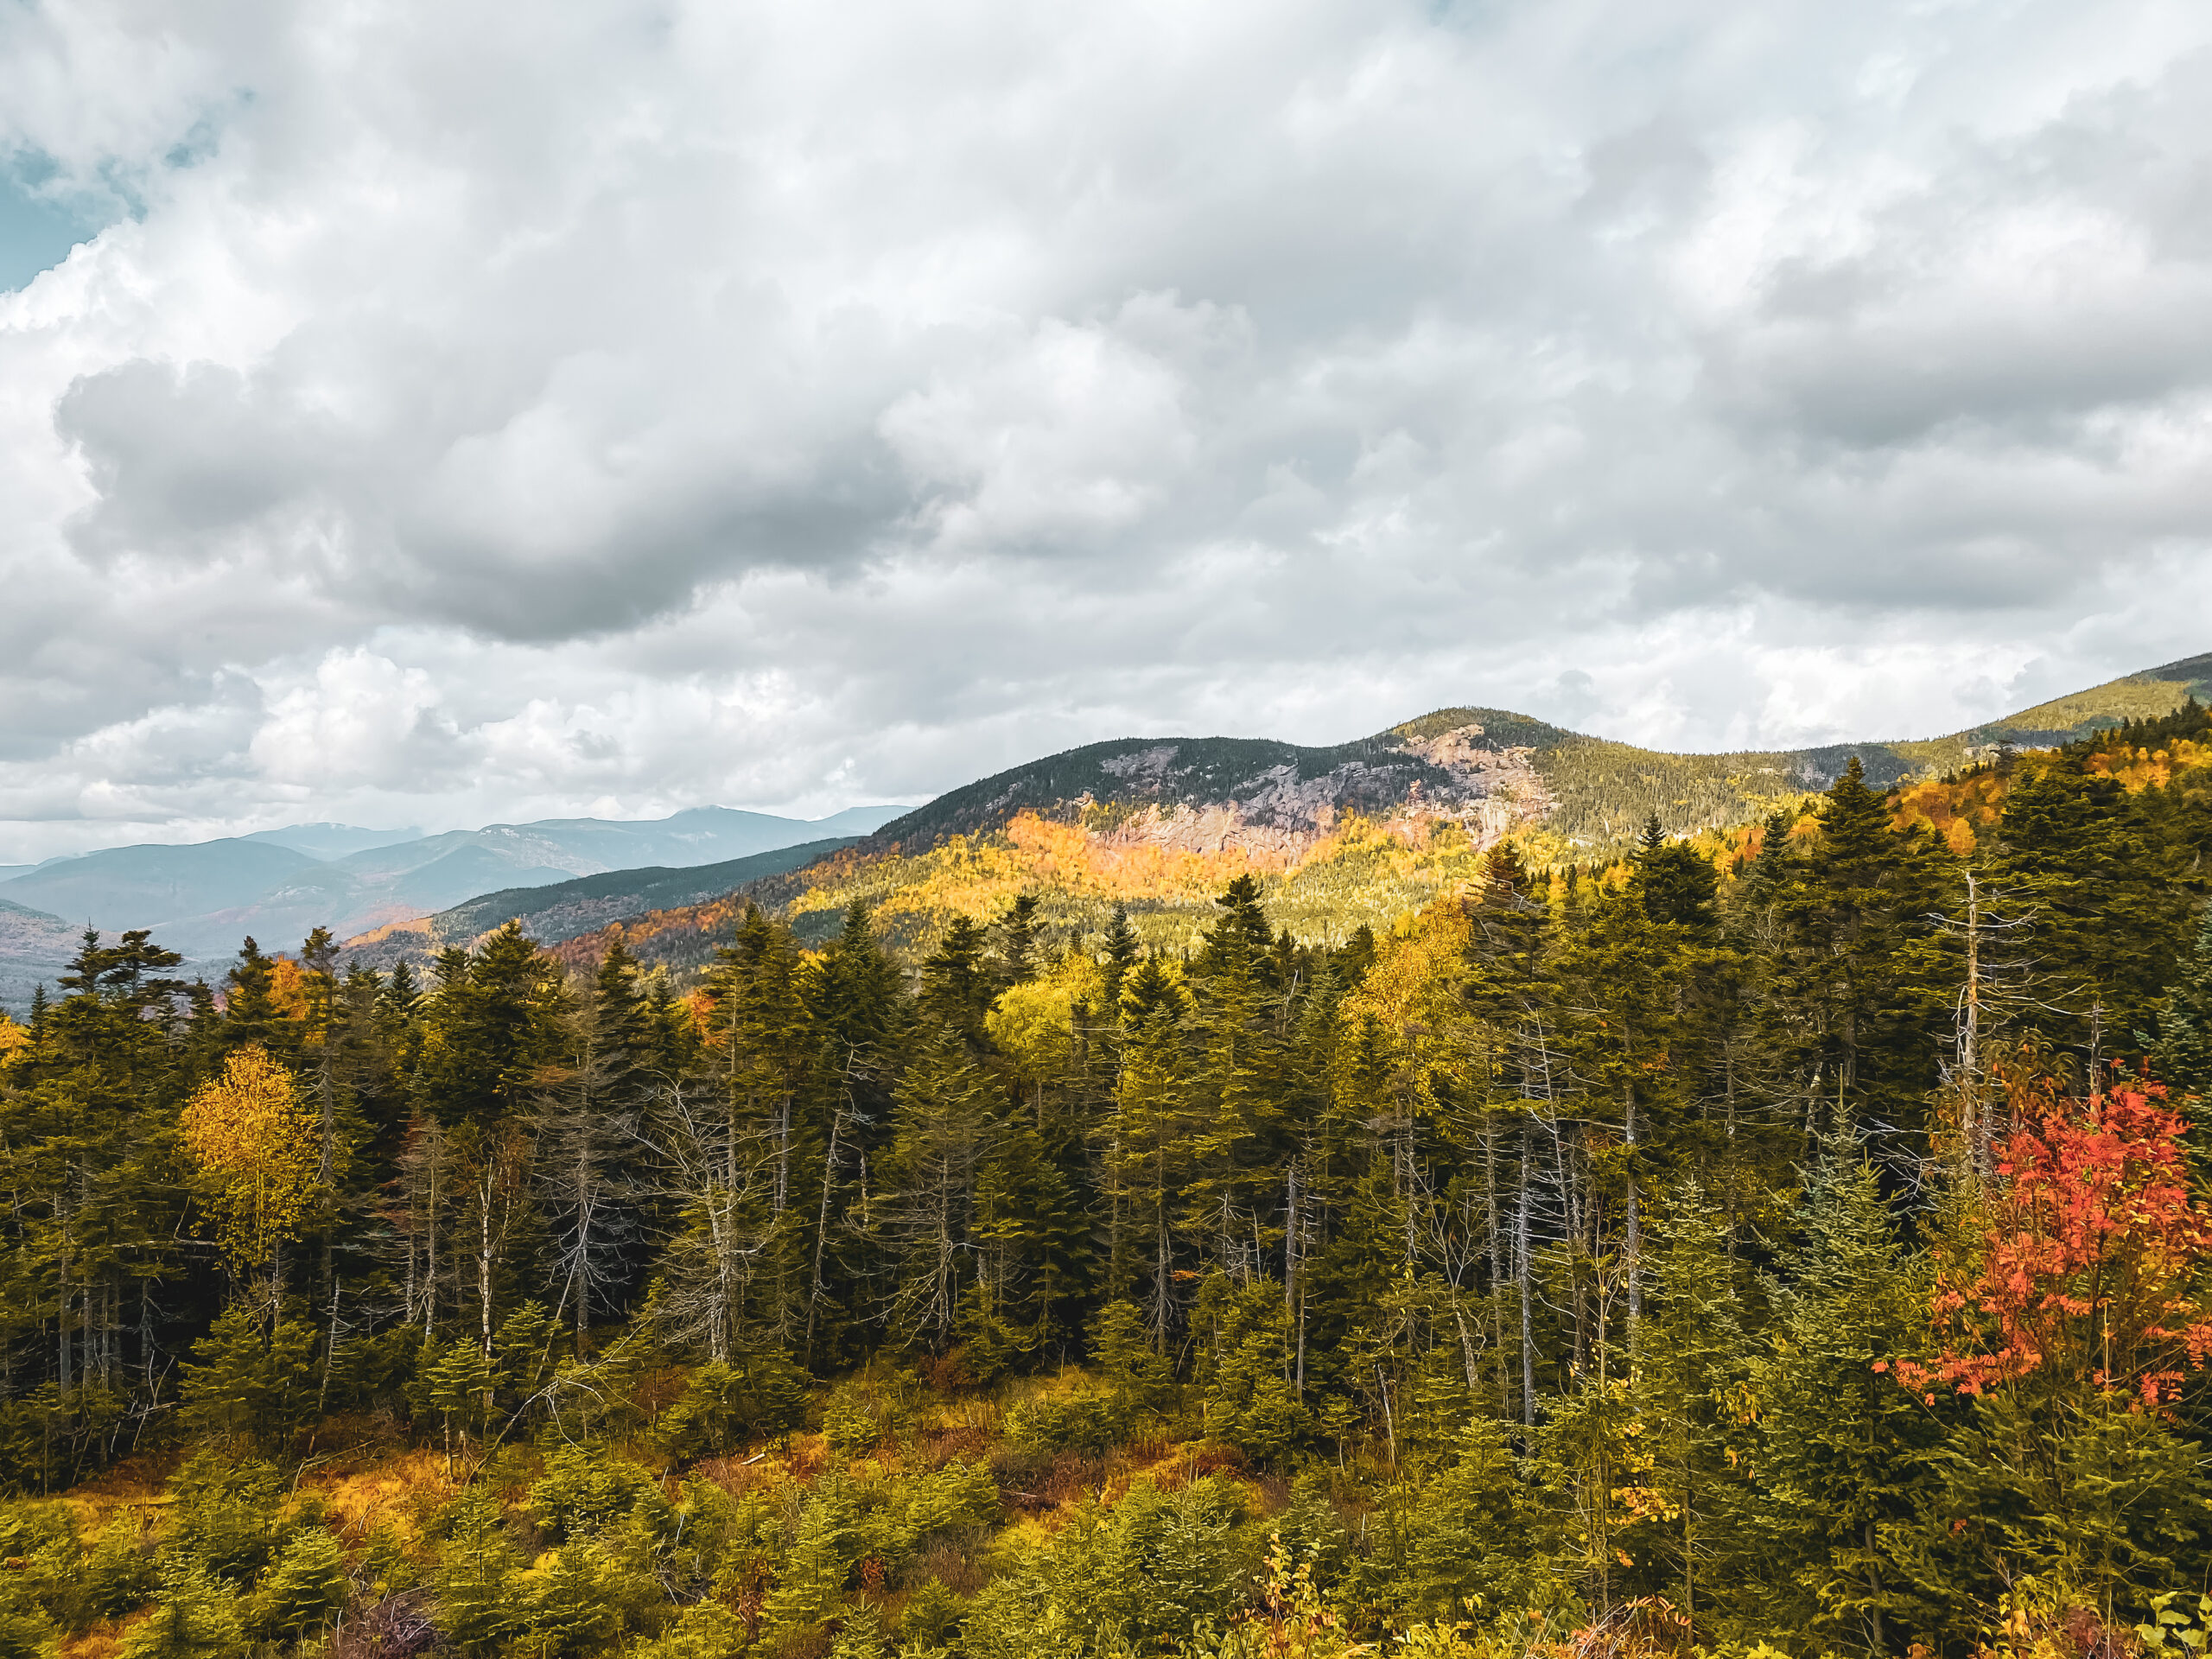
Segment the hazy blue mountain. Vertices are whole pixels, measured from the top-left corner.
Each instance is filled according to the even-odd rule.
[[[315,868],[318,861],[287,848],[237,837],[188,845],[139,845],[106,849],[43,865],[0,885],[0,899],[73,923],[85,922],[111,931],[130,927],[156,927],[211,912],[246,905],[297,871]]]
[[[323,860],[334,860],[365,849],[422,839],[425,832],[417,827],[392,830],[375,830],[328,822],[293,825],[252,833],[243,839],[276,844]]]
[[[19,1015],[27,1010],[36,983],[51,983],[60,964],[67,961],[82,930],[54,915],[0,899],[0,1003]]]
[[[887,806],[849,809],[818,823],[719,807],[690,809],[656,821],[560,819],[429,835],[329,823],[308,824],[188,845],[142,844],[19,868],[0,879],[0,902],[56,918],[60,931],[30,929],[17,956],[27,967],[44,957],[49,981],[87,924],[111,935],[129,928],[149,927],[156,940],[196,961],[227,957],[250,933],[267,950],[292,950],[317,925],[343,938],[396,921],[425,917],[487,892],[534,887],[614,870],[720,864],[790,847],[865,834],[906,809]],[[9,944],[0,938],[0,982],[6,980]]]

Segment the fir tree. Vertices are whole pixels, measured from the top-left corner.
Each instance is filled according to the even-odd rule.
[[[2200,920],[2194,951],[2181,963],[2179,972],[2168,988],[2166,1007],[2158,1018],[2158,1038],[2150,1046],[2152,1075],[2171,1087],[2200,1098],[2212,1092],[2212,906],[2207,906]]]

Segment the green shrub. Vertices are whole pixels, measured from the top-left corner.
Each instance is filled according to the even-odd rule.
[[[495,1497],[482,1488],[471,1488],[461,1493],[438,1518],[446,1535],[431,1580],[436,1601],[436,1627],[447,1642],[465,1655],[494,1652],[520,1624],[520,1602],[514,1586],[520,1564]]]
[[[314,1375],[315,1330],[302,1321],[285,1320],[266,1332],[260,1312],[239,1300],[218,1317],[207,1336],[194,1343],[192,1360],[182,1364],[181,1421],[202,1436],[245,1440],[275,1451],[288,1443],[313,1415],[318,1401]]]
[[[1294,1447],[1313,1432],[1309,1415],[1286,1377],[1289,1334],[1288,1313],[1279,1291],[1268,1283],[1237,1287],[1218,1274],[1210,1277],[1200,1295],[1200,1308],[1217,1334],[1212,1347],[1202,1352],[1198,1370],[1205,1397],[1209,1434],[1236,1448],[1257,1463],[1281,1465]]]
[[[276,1553],[286,1527],[283,1512],[285,1482],[275,1466],[259,1460],[239,1461],[210,1447],[202,1447],[171,1479],[168,1541],[172,1553],[196,1560],[210,1573],[243,1587],[249,1585]]]
[[[562,1446],[548,1458],[544,1474],[529,1487],[527,1507],[534,1517],[562,1541],[587,1536],[643,1508],[654,1521],[669,1515],[671,1508],[653,1475],[636,1464],[585,1446]]]
[[[758,1434],[780,1433],[797,1426],[804,1418],[807,1395],[805,1375],[780,1351],[745,1357],[737,1366],[715,1360],[698,1368],[682,1395],[661,1414],[655,1433],[670,1457],[690,1461],[728,1451]]]
[[[734,1659],[750,1645],[743,1623],[728,1609],[714,1600],[705,1600],[683,1608],[671,1629],[629,1649],[628,1659]]]
[[[985,1467],[955,1462],[937,1470],[895,1483],[892,1492],[902,1525],[912,1544],[931,1534],[957,1529],[988,1525],[997,1519],[1001,1506],[998,1487]]]
[[[865,1550],[860,1508],[848,1484],[833,1478],[823,1481],[805,1500],[791,1546],[784,1557],[775,1588],[767,1596],[763,1607],[772,1627],[780,1635],[794,1637],[819,1628],[839,1615],[847,1583]]]
[[[958,1638],[962,1621],[967,1613],[968,1603],[933,1576],[914,1590],[902,1613],[899,1633],[902,1648],[948,1650]]]
[[[832,1395],[823,1410],[823,1430],[830,1452],[840,1459],[850,1459],[873,1450],[884,1439],[884,1430],[873,1402],[855,1392],[842,1389]]]
[[[1290,1503],[1281,1514],[1272,1518],[1263,1529],[1288,1550],[1294,1562],[1310,1564],[1313,1580],[1325,1588],[1333,1584],[1342,1573],[1351,1554],[1351,1539],[1329,1502],[1325,1478],[1310,1472],[1294,1480]]]
[[[1456,1460],[1424,1484],[1387,1491],[1367,1527],[1371,1548],[1351,1573],[1356,1598],[1366,1604],[1414,1617],[1473,1618],[1479,1609],[1552,1605],[1561,1592],[1546,1573],[1542,1510],[1507,1442],[1503,1425],[1480,1421],[1461,1432]]]
[[[1165,1410],[1172,1404],[1175,1391],[1173,1368],[1168,1359],[1152,1351],[1141,1311],[1128,1300],[1116,1300],[1102,1308],[1093,1324],[1090,1340],[1100,1381],[1125,1413],[1133,1417],[1140,1412]]]
[[[388,1522],[379,1522],[369,1533],[363,1548],[360,1564],[364,1580],[373,1599],[382,1599],[415,1587],[422,1582],[418,1562],[398,1531]]]
[[[540,1659],[558,1659],[606,1651],[623,1622],[603,1564],[595,1550],[580,1543],[559,1548],[526,1576],[529,1590],[524,1646]]]
[[[117,1618],[143,1605],[155,1594],[159,1580],[157,1567],[147,1547],[141,1522],[136,1513],[122,1512],[114,1516],[99,1535],[84,1568],[84,1586],[88,1610],[95,1618]]]
[[[886,1643],[879,1616],[872,1607],[861,1606],[844,1618],[830,1649],[828,1659],[889,1659],[889,1650]]]
[[[911,1372],[902,1370],[880,1380],[861,1376],[849,1379],[832,1390],[823,1409],[823,1429],[833,1453],[842,1458],[855,1458],[872,1450],[885,1440],[902,1436],[911,1428],[920,1384]]]
[[[74,1515],[67,1506],[57,1503],[25,1503],[0,1506],[0,1556],[8,1559],[9,1569],[0,1573],[0,1609],[16,1627],[20,1639],[32,1639],[23,1633],[47,1627],[48,1622],[79,1628],[94,1615],[85,1587]]]
[[[164,1563],[161,1572],[160,1602],[153,1614],[133,1629],[118,1653],[117,1659],[242,1659],[250,1649],[235,1591],[195,1559],[179,1557]]]
[[[1049,1650],[1071,1659],[1135,1648],[1154,1652],[1189,1641],[1198,1630],[1221,1624],[1246,1599],[1260,1562],[1259,1542],[1243,1524],[1242,1499],[1210,1477],[1172,1495],[1142,1484],[1111,1509],[1086,1504],[1058,1535],[1050,1548],[1029,1557],[979,1593],[963,1630],[962,1651],[971,1659],[1010,1659]]]
[[[252,1599],[250,1624],[255,1635],[296,1641],[334,1626],[346,1608],[350,1586],[338,1540],[319,1527],[304,1528],[291,1539],[266,1573]]]
[[[0,1573],[0,1659],[41,1659],[50,1652],[57,1633],[54,1623],[20,1573]]]
[[[1128,1438],[1132,1414],[1122,1398],[1110,1393],[1086,1390],[1065,1395],[1042,1395],[1018,1403],[1007,1414],[1005,1431],[1009,1440],[1024,1449],[1050,1453],[1072,1450],[1096,1455],[1105,1452]]]

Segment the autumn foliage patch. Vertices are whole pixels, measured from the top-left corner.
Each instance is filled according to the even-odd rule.
[[[2157,1084],[2069,1098],[2047,1077],[2017,1076],[2009,1089],[2016,1128],[1997,1146],[1995,1172],[1964,1243],[1939,1268],[1933,1319],[1942,1351],[1929,1365],[1899,1360],[1895,1371],[1906,1386],[1931,1395],[1940,1389],[1974,1396],[2042,1374],[2051,1382],[2083,1380],[2097,1389],[2126,1394],[2139,1408],[2158,1408],[2176,1400],[2186,1373],[2202,1367],[2212,1348],[2212,1312],[2206,1308],[2199,1275],[2212,1246],[2212,1217],[2190,1192],[2182,1140],[2187,1124]]]

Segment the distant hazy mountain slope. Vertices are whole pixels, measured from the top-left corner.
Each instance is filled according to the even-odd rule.
[[[369,849],[423,839],[424,832],[419,828],[378,830],[340,823],[321,823],[287,826],[275,830],[254,832],[241,839],[275,843],[327,861]]]
[[[654,868],[606,872],[546,885],[512,888],[480,895],[434,914],[387,925],[346,942],[346,955],[369,966],[387,967],[403,957],[419,961],[451,944],[471,944],[511,919],[518,919],[533,938],[553,945],[620,919],[710,901],[759,880],[802,868],[855,842],[855,838],[837,836],[711,865],[680,868]]]
[[[558,842],[577,856],[594,861],[596,869],[632,869],[650,867],[683,868],[723,862],[809,842],[869,834],[907,809],[894,806],[853,808],[819,821],[802,821],[719,807],[691,809],[658,821],[624,823],[596,820],[550,820],[519,827],[531,833]]]
[[[29,1004],[35,987],[41,982],[51,983],[60,964],[67,963],[75,948],[82,931],[58,917],[0,900],[0,1003],[20,1015]]]
[[[853,808],[817,823],[722,808],[692,809],[660,820],[631,823],[582,818],[490,826],[432,836],[319,823],[190,845],[138,845],[54,861],[0,880],[0,900],[58,918],[59,932],[25,931],[14,958],[0,938],[0,999],[10,959],[24,975],[50,982],[74,948],[76,935],[87,922],[110,934],[147,926],[158,942],[200,963],[227,959],[250,933],[268,950],[291,950],[318,925],[346,938],[393,922],[417,920],[486,893],[547,886],[611,870],[720,865],[801,844],[818,852],[880,824],[902,807]]]
[[[874,842],[912,855],[951,836],[997,831],[1024,812],[1081,824],[1093,834],[1122,834],[1134,815],[1150,820],[1144,838],[1197,849],[1233,844],[1281,849],[1317,837],[1348,811],[1465,820],[1486,815],[1495,829],[1511,818],[1593,856],[1626,843],[1654,810],[1674,833],[1743,821],[1783,800],[1828,787],[1853,757],[1877,785],[1962,766],[1999,743],[2047,747],[2131,719],[2167,714],[2191,694],[2212,702],[2212,653],[2128,677],[1943,738],[1827,745],[1796,750],[1707,754],[1666,753],[1570,732],[1513,712],[1477,708],[1443,709],[1363,740],[1330,747],[1306,747],[1262,740],[1156,738],[1102,742],[1042,759],[961,787],[884,826]]]
[[[1986,745],[2006,741],[2018,747],[2050,747],[2085,737],[2126,719],[2152,718],[2169,713],[2192,695],[2202,703],[2212,704],[2212,653],[2206,653],[2110,682],[2091,690],[2061,697],[1957,735],[1967,743]]]
[[[324,868],[308,855],[270,843],[231,838],[187,846],[142,845],[107,849],[45,865],[0,885],[0,899],[73,921],[88,920],[106,929],[159,927],[207,912],[245,905],[299,873]]]
[[[137,925],[197,959],[226,957],[249,931],[270,949],[289,949],[318,924],[390,956],[476,937],[514,914],[578,961],[594,954],[594,931],[624,918],[641,954],[689,963],[748,897],[777,907],[809,938],[826,934],[849,902],[870,902],[895,940],[919,944],[951,913],[992,914],[1019,892],[1037,892],[1066,920],[1124,901],[1157,936],[1182,937],[1206,916],[1211,896],[1236,873],[1263,876],[1280,918],[1319,938],[1392,918],[1471,869],[1482,848],[1512,832],[1546,861],[1605,859],[1625,848],[1650,812],[1675,834],[1740,823],[1829,785],[1854,756],[1878,785],[1953,771],[2003,743],[2042,747],[2212,696],[2212,653],[2140,672],[1945,737],[1717,755],[1672,754],[1573,733],[1507,710],[1448,708],[1344,745],[1307,747],[1250,738],[1144,737],[1087,745],[978,780],[917,809],[860,808],[813,823],[721,808],[699,808],[657,821],[551,820],[414,837],[321,824],[188,848],[137,847],[60,861],[0,882],[0,995],[10,963],[60,965],[85,918],[111,931]]]

